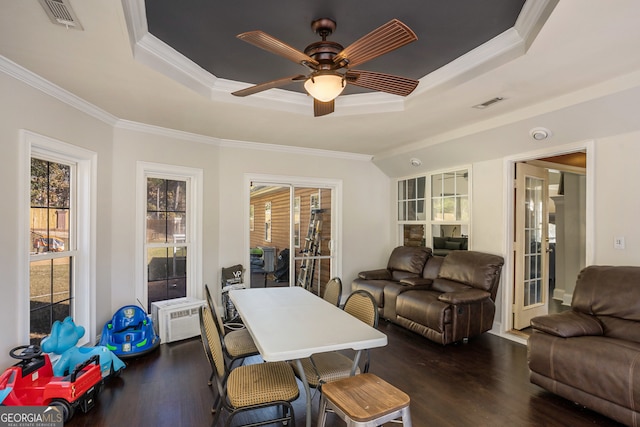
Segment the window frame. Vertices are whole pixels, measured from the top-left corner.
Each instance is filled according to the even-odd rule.
[[[135,296],[144,306],[148,306],[148,272],[146,266],[147,253],[146,230],[147,178],[158,178],[172,180],[186,181],[187,192],[186,237],[187,258],[186,273],[187,277],[186,290],[187,297],[200,297],[199,287],[202,281],[202,239],[198,236],[202,236],[203,212],[202,204],[203,196],[203,169],[183,167],[174,165],[138,161],[136,167],[136,215]]]
[[[26,130],[20,130],[20,139],[22,143],[20,181],[20,204],[21,210],[19,226],[23,236],[18,243],[21,261],[19,280],[22,289],[19,293],[18,333],[24,342],[28,342],[30,334],[30,265],[33,258],[31,252],[30,219],[31,157],[74,166],[75,172],[71,178],[72,192],[70,203],[70,215],[76,219],[70,224],[69,237],[70,251],[63,252],[73,258],[71,271],[72,277],[71,294],[73,295],[72,316],[77,324],[83,325],[88,332],[81,339],[78,344],[82,345],[94,341],[93,334],[97,331],[96,318],[96,259],[97,153],[92,151]],[[40,254],[36,259],[54,259],[52,254]]]
[[[472,229],[472,165],[460,165],[460,166],[437,170],[425,173],[402,177],[397,178],[394,182],[395,188],[394,212],[397,230],[396,237],[398,245],[404,245],[404,237],[405,225],[424,225],[424,240],[427,247],[433,247],[433,225],[448,225],[457,226],[461,229],[464,226],[468,232],[468,248],[470,251],[473,234]],[[432,182],[433,177],[459,171],[466,171],[468,179],[467,193],[468,215],[468,219],[454,221],[432,220],[433,207]],[[425,220],[401,220],[399,208],[400,204],[414,199],[404,196],[400,199],[400,182],[405,181],[416,180],[421,177],[425,177],[424,195],[425,204],[424,202]],[[417,196],[416,200],[421,198]]]

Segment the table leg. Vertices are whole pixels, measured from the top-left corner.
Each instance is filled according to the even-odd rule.
[[[302,364],[301,359],[296,359],[295,362],[300,376],[300,380],[301,380],[304,386],[306,395],[306,427],[311,427],[311,393],[310,389]]]
[[[354,376],[359,363],[360,358],[363,350],[358,350],[354,358],[352,368],[350,374],[352,376]]]

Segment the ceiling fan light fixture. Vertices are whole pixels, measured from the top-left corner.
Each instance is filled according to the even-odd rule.
[[[323,73],[313,75],[305,81],[304,86],[305,90],[315,99],[322,102],[328,102],[333,100],[341,94],[345,87],[344,77],[342,75],[335,73]]]

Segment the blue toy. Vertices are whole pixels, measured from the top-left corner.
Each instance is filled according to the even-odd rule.
[[[156,334],[151,317],[141,308],[135,305],[127,305],[116,311],[111,321],[105,324],[102,334],[100,344],[106,347],[118,356],[122,358],[127,358],[144,355],[157,349],[160,344],[160,337]]]
[[[95,355],[99,355],[101,373],[103,378],[113,375],[116,376],[125,368],[125,364],[112,352],[106,346],[88,347],[77,347],[76,345],[85,332],[84,327],[76,325],[71,317],[66,317],[63,322],[55,321],[52,327],[50,335],[42,339],[40,346],[44,352],[61,356],[53,362],[53,371],[55,376],[64,376],[73,371],[76,365],[83,363]]]

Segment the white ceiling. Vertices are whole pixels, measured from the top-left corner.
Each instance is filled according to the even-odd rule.
[[[462,60],[424,77],[415,93],[405,99],[382,94],[357,94],[337,98],[335,114],[317,118],[312,117],[311,99],[301,94],[282,90],[266,91],[264,97],[235,98],[228,93],[243,84],[218,79],[197,70],[179,70],[175,68],[180,61],[157,64],[162,55],[148,51],[159,46],[144,33],[142,0],[70,0],[84,31],[69,30],[51,23],[37,1],[0,0],[0,55],[122,120],[167,128],[226,140],[264,143],[366,154],[380,157],[445,140],[447,135],[490,129],[493,123],[544,113],[549,100],[562,98],[571,103],[571,95],[593,86],[600,88],[593,96],[602,96],[603,82],[640,71],[640,0],[560,0],[539,32],[534,24],[522,22],[519,30],[509,30],[498,42],[478,49],[469,61]],[[470,107],[497,96],[506,100],[482,111]],[[532,9],[547,0],[529,0],[525,6]],[[640,83],[635,76],[627,85],[637,87]],[[547,18],[542,10],[540,20]]]

